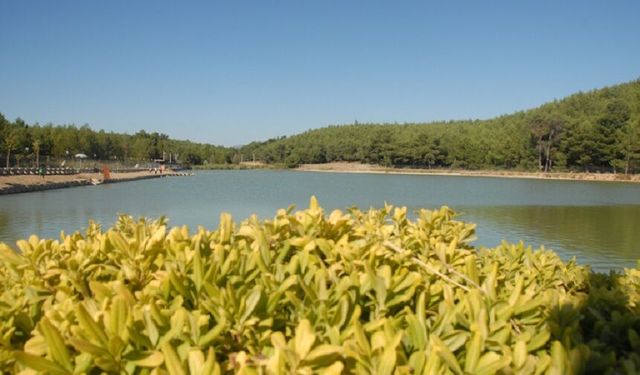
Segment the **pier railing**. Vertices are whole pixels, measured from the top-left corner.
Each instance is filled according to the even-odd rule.
[[[39,175],[39,168],[31,167],[12,167],[10,168],[0,168],[0,176],[19,175]],[[45,175],[70,175],[74,174],[81,173],[81,170],[73,168],[64,168],[61,167],[57,168],[45,168]],[[93,172],[93,169],[90,171]]]
[[[45,170],[45,175],[70,175],[84,173],[98,173],[102,170],[98,168],[82,168],[48,167]],[[39,175],[40,171],[39,168],[31,167],[12,167],[8,168],[0,168],[0,176],[27,175]],[[149,168],[113,168],[109,170],[112,173],[127,173],[154,170]]]
[[[82,173],[98,173],[102,171],[102,167],[94,166],[92,167],[79,168],[67,167],[45,167],[45,175],[70,175]],[[6,168],[0,167],[0,176],[25,175],[39,175],[40,169],[36,167],[14,167]],[[147,164],[137,167],[115,166],[110,166],[110,173],[126,173],[159,170],[158,165]],[[173,165],[168,168],[175,168],[179,170],[185,169],[183,167]]]

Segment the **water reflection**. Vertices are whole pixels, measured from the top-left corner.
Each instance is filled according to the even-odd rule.
[[[576,256],[581,263],[589,264],[595,269],[601,270],[609,268],[611,264],[617,264],[621,266],[632,267],[640,256],[640,233],[637,226],[640,221],[640,205],[628,205],[626,206],[515,206],[493,207],[468,207],[463,209],[467,214],[463,219],[480,223],[478,236],[481,243],[487,246],[496,246],[502,238],[514,241],[522,240],[529,244],[537,246],[541,245],[558,250],[565,259]]]
[[[1,233],[7,238],[15,238],[16,234],[17,233],[11,233],[10,217],[9,213],[3,210],[4,211],[0,211],[0,233]]]
[[[565,258],[576,256],[580,262],[592,265],[596,269],[631,267],[640,256],[640,232],[635,231],[640,221],[640,185],[514,179],[356,174],[304,173],[281,171],[215,171],[198,173],[196,177],[138,181],[124,184],[104,185],[4,196],[0,196],[0,241],[12,243],[33,233],[42,237],[57,238],[61,230],[67,233],[85,228],[90,218],[107,227],[114,223],[119,213],[156,218],[163,215],[170,219],[170,225],[188,225],[192,228],[202,225],[214,229],[221,211],[230,212],[236,220],[245,218],[254,213],[263,218],[273,216],[277,209],[293,204],[301,208],[306,207],[310,196],[315,194],[326,210],[356,206],[362,209],[381,206],[386,202],[413,210],[447,205],[464,214],[460,219],[477,223],[478,245],[495,246],[503,239],[513,242],[521,240],[534,246],[544,245],[557,251]]]

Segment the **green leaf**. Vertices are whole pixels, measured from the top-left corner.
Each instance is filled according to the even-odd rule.
[[[246,300],[245,309],[243,314],[239,321],[243,322],[246,321],[251,314],[254,310],[260,300],[261,295],[261,291],[258,287],[250,293]]]
[[[478,363],[482,349],[482,335],[478,332],[476,332],[467,347],[465,361],[465,366],[464,371],[471,374],[476,367]]]
[[[159,336],[159,332],[157,327],[152,317],[151,308],[147,305],[144,309],[143,313],[144,321],[146,328],[147,332],[147,336],[151,342],[154,347],[158,342]]]
[[[201,372],[202,375],[221,375],[221,370],[219,365],[216,361],[215,354],[213,348],[209,347],[209,348],[205,362],[202,367]],[[193,373],[190,375],[194,375]]]
[[[554,341],[551,346],[551,361],[552,371],[557,374],[564,374],[566,371],[566,361],[567,357],[566,352],[563,346],[560,341]]]
[[[68,370],[58,364],[41,357],[29,354],[22,352],[15,352],[14,355],[17,361],[26,366],[40,372],[46,372],[53,375],[71,375],[72,373]]]
[[[222,243],[227,243],[231,240],[232,232],[233,223],[231,215],[224,212],[220,214],[220,222],[219,227],[220,239]]]
[[[435,349],[435,353],[439,355],[442,360],[446,363],[451,370],[457,374],[462,374],[463,372],[455,356],[447,346],[437,337],[432,335],[431,339]]]
[[[66,369],[70,371],[74,368],[71,363],[71,358],[60,332],[51,323],[45,316],[40,322],[39,327],[46,341],[53,360],[60,364]]]
[[[182,332],[187,316],[187,312],[182,308],[178,308],[172,316],[170,320],[170,325],[171,329],[164,334],[160,340],[160,344],[168,343],[171,340],[179,336]]]
[[[204,268],[202,260],[202,257],[200,253],[200,243],[198,240],[194,249],[193,268],[193,279],[196,290],[199,293],[202,287],[203,281]]]
[[[308,365],[314,366],[323,363],[327,360],[327,357],[332,358],[338,355],[342,352],[342,348],[340,346],[323,344],[316,347],[309,352],[304,359],[304,363]]]
[[[3,243],[0,243],[0,261],[11,266],[16,267],[28,263],[28,260],[22,256],[19,255],[13,250]]]
[[[475,370],[473,374],[482,375],[488,375],[497,373],[501,369],[509,365],[511,359],[503,355],[502,356],[494,352],[488,352],[483,355],[479,360]]]
[[[128,309],[124,297],[118,295],[112,300],[112,304],[108,314],[109,317],[108,324],[109,329],[112,335],[121,338],[125,343],[128,339],[127,331]]]
[[[214,328],[213,328],[204,335],[200,336],[198,344],[202,347],[208,345],[220,335],[226,326],[226,321],[223,315],[223,318]]]
[[[547,329],[545,329],[535,335],[527,344],[527,351],[532,352],[533,352],[539,349],[547,344],[549,340],[550,336],[550,331]]]
[[[108,343],[108,339],[102,328],[98,323],[94,321],[81,302],[76,309],[76,314],[79,323],[83,330],[83,331],[93,343],[101,346],[106,347]]]
[[[77,351],[82,352],[90,353],[92,356],[97,357],[107,358],[113,361],[113,358],[110,352],[106,349],[99,346],[93,344],[87,341],[77,338],[71,338],[70,341],[71,344]]]

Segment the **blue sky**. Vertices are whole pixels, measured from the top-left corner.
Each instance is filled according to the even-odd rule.
[[[359,1],[355,0],[317,1],[63,1],[4,0],[0,2],[0,111],[11,120],[19,116],[29,122],[90,124],[93,128],[133,133],[141,129],[166,133],[175,138],[228,145],[237,145],[333,124],[360,122],[421,122],[453,119],[486,118],[528,108],[573,93],[640,78],[640,1]]]

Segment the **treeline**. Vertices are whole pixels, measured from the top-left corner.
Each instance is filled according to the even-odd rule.
[[[290,166],[306,163],[320,163],[340,161],[352,161],[402,167],[481,169],[486,168],[541,170],[609,171],[631,173],[640,171],[640,79],[629,83],[578,94],[543,105],[538,108],[488,120],[456,121],[422,124],[358,124],[328,127],[309,131],[298,135],[251,143],[241,149],[243,156],[271,163],[284,163]]]
[[[81,153],[91,159],[126,163],[147,162],[154,159],[171,158],[183,164],[228,163],[234,159],[234,150],[224,147],[171,139],[165,134],[140,131],[132,135],[119,133],[92,130],[88,125],[81,126],[69,125],[56,126],[52,124],[41,125],[37,124],[29,125],[19,118],[14,121],[9,121],[0,113],[0,153],[4,156],[1,165],[7,166],[22,165],[36,165],[45,163],[47,157],[57,159],[71,158],[75,155]]]
[[[62,158],[82,153],[93,159],[129,162],[165,158],[170,154],[181,163],[195,165],[237,164],[243,161],[255,161],[292,166],[307,163],[350,161],[402,167],[474,169],[490,169],[604,171],[627,173],[640,173],[640,80],[575,95],[543,105],[537,108],[487,120],[454,121],[422,124],[358,124],[335,126],[312,130],[293,136],[251,143],[240,148],[231,148],[171,139],[164,134],[141,131],[133,135],[93,130],[88,126],[27,124],[19,118],[12,122],[0,114],[0,154],[5,155],[5,165],[15,165],[26,158],[33,166],[43,156]]]

